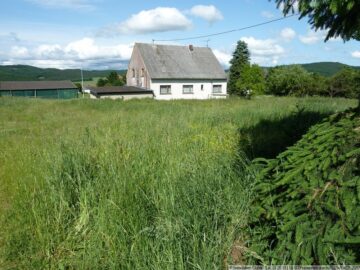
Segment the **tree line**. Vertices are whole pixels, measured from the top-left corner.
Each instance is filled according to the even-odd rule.
[[[229,94],[249,97],[253,95],[270,95],[285,96],[289,95],[296,96],[325,96],[336,97],[357,98],[360,93],[360,71],[350,68],[345,68],[330,77],[325,77],[316,73],[309,72],[300,65],[279,66],[265,69],[255,64],[250,64],[250,54],[247,44],[243,41],[239,41],[233,54],[233,58],[230,62],[228,90]]]

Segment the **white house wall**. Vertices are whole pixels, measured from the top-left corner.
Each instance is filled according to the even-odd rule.
[[[227,82],[224,80],[164,80],[160,80],[151,80],[150,85],[151,89],[154,93],[155,99],[161,100],[184,99],[201,99],[222,98],[226,98],[227,90]],[[171,85],[171,94],[160,94],[160,85]],[[183,85],[193,85],[193,94],[183,94]],[[222,94],[217,93],[213,93],[213,85],[222,85]],[[200,88],[203,84],[203,90]]]

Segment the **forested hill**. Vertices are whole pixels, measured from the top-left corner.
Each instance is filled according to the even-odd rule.
[[[301,66],[305,68],[308,71],[313,73],[317,73],[324,76],[328,77],[333,75],[338,72],[342,69],[346,67],[352,68],[360,70],[360,66],[351,66],[337,62],[319,62],[315,63],[303,64]]]
[[[81,81],[81,71],[78,69],[67,69],[63,70],[52,68],[48,68],[44,69],[31,66],[23,65],[11,65],[7,66],[0,66],[0,81],[13,81],[36,80],[64,80]],[[96,77],[106,77],[110,72],[114,70],[93,70],[89,71],[85,69],[83,72],[84,80],[90,80]],[[120,74],[124,73],[124,70],[116,70]]]
[[[0,66],[0,81],[13,81],[36,80],[64,80],[81,81],[81,73],[79,69],[67,69],[63,70],[51,68],[44,69],[31,66],[23,65],[11,65],[7,66]],[[345,67],[355,68],[360,70],[360,66],[357,67],[353,66],[349,66],[341,63],[335,62],[319,62],[317,63],[301,64],[307,71],[317,73],[324,76],[331,76],[333,75]],[[84,80],[90,80],[97,77],[105,77],[112,71],[116,71],[120,74],[124,74],[127,70],[83,70]]]

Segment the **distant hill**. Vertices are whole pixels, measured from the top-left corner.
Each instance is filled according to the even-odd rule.
[[[67,69],[63,70],[51,68],[44,69],[31,66],[23,65],[11,65],[7,66],[0,66],[0,81],[16,81],[33,80],[37,81],[46,80],[62,80],[81,81],[81,73],[80,69]],[[83,73],[84,80],[86,81],[96,77],[103,77],[107,76],[110,72],[115,70],[84,70]],[[120,75],[126,72],[125,70],[116,70]]]
[[[0,66],[0,81],[7,81],[42,80],[62,80],[81,81],[81,74],[80,69],[67,69],[63,70],[52,68],[48,68],[44,69],[31,66],[23,65],[10,65],[6,66]],[[318,63],[301,64],[304,68],[310,72],[317,73],[324,76],[331,76],[339,71],[344,67],[348,67],[360,70],[360,66],[356,67],[336,62],[316,62]],[[84,81],[90,81],[95,78],[107,76],[110,72],[114,70],[83,70]],[[126,70],[115,70],[120,74],[126,73]]]
[[[357,66],[351,66],[344,64],[336,62],[319,62],[315,63],[303,64],[300,65],[306,69],[306,70],[310,72],[317,73],[326,77],[331,76],[338,72],[342,69],[346,67],[352,68],[360,70],[360,66],[356,67]]]

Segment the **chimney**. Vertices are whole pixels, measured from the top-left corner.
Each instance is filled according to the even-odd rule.
[[[194,51],[194,47],[191,43],[189,46],[189,49],[192,53]]]

